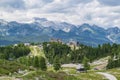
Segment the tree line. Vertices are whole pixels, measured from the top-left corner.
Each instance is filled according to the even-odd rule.
[[[117,57],[117,61],[112,60],[114,61],[110,62],[114,64],[113,65],[117,64],[115,65],[120,66],[119,61],[120,59],[118,59],[118,55],[120,55],[120,45],[118,44],[112,44],[106,43],[108,44],[99,45],[96,47],[88,46],[81,44],[78,46],[77,45],[78,49],[74,48],[75,49],[71,49],[70,46],[69,46],[65,44],[54,42],[44,42],[43,45],[44,52],[46,56],[47,57],[49,62],[52,64],[56,57],[58,57],[58,60],[59,58],[61,64],[66,63],[80,63],[84,62],[84,57],[86,57],[89,61],[90,62],[94,61],[94,60],[109,56],[111,56],[113,59],[113,57]],[[86,62],[85,64],[87,64]]]
[[[101,59],[99,58],[110,56],[110,58],[108,62],[107,68],[109,68],[120,67],[120,45],[118,44],[112,44],[106,43],[108,44],[99,45],[96,47],[88,46],[81,44],[78,46],[73,46],[75,47],[79,47],[77,48],[71,49],[71,47],[65,44],[60,43],[56,42],[44,42],[43,44],[43,48],[45,55],[47,59],[50,64],[53,64],[55,70],[59,70],[60,68],[61,66],[59,65],[66,63],[84,63],[84,65],[85,65],[87,69],[89,66],[88,62],[91,62],[97,59]],[[19,62],[28,66],[39,67],[42,69],[42,68],[40,67],[42,63],[42,66],[44,66],[43,70],[44,70],[48,69],[46,67],[46,62],[45,60],[40,57],[34,56],[36,57],[22,57],[28,55],[30,53],[30,49],[29,46],[25,46],[24,44],[19,44],[16,46],[10,46],[0,47],[0,59],[4,59],[8,60],[11,59],[15,59],[19,58],[18,62]],[[42,59],[42,61],[40,60]],[[57,68],[58,66],[59,68]]]
[[[118,45],[114,44],[112,49],[111,56],[109,58],[107,67],[108,69],[120,67],[120,45]]]
[[[31,66],[37,69],[42,69],[40,70],[46,71],[47,69],[47,64],[45,58],[41,56],[23,56],[25,57],[21,57],[17,59],[17,62],[23,64],[27,66]]]
[[[25,44],[18,44],[17,46],[13,46],[13,45],[10,46],[0,47],[0,59],[6,59],[6,60],[19,58],[19,57],[27,55],[31,52],[30,51],[29,47],[24,45]]]

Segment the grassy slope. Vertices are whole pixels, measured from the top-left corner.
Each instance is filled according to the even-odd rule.
[[[106,79],[101,75],[95,73],[97,72],[93,72],[89,71],[88,73],[76,73],[76,71],[75,70],[71,70],[69,74],[62,71],[58,72],[49,71],[43,72],[45,71],[37,71],[33,73],[30,73],[22,77],[22,79],[27,80],[35,80],[35,78],[39,78],[41,80],[108,80]]]
[[[63,72],[59,72],[55,73],[57,72],[48,71],[44,72],[45,71],[36,71],[36,72],[28,74],[28,75],[22,77],[23,79],[24,80],[35,80],[37,78],[39,80],[80,80],[75,77],[71,75],[67,75],[67,74]]]
[[[67,74],[72,75],[74,75],[76,77],[80,80],[106,80],[104,76],[98,74],[94,71],[89,71],[86,73],[82,73],[76,72],[76,69],[72,68],[63,68],[63,72],[64,70]]]
[[[65,71],[67,73],[66,70],[68,70],[69,71],[69,75],[76,76],[74,77],[75,78],[74,80],[77,80],[78,79],[78,80],[90,80],[91,79],[91,80],[105,80],[105,78],[102,75],[97,74],[96,72],[88,72],[88,73],[76,73],[76,70],[75,69],[69,68],[69,69],[67,68],[67,69],[64,69],[60,71]],[[40,48],[36,46],[30,46],[30,49],[31,49],[31,54],[30,54],[31,56],[42,56],[45,57],[43,50]],[[28,76],[31,76],[31,74],[28,74],[28,75],[24,76],[24,78]],[[52,70],[53,68],[50,67],[50,69],[48,68],[48,70],[52,70],[53,72],[54,70]],[[47,78],[49,75],[46,75]],[[49,71],[47,72],[50,73]],[[52,73],[51,73],[52,74]],[[55,73],[54,74],[55,74]],[[49,77],[50,78],[50,77]],[[75,77],[76,77],[76,78]],[[54,79],[53,79],[54,80]],[[57,80],[57,79],[56,80]]]
[[[105,78],[105,77],[96,73],[95,71],[89,71],[86,73],[78,73],[77,74],[76,69],[72,68],[64,68],[61,70],[60,71],[62,72],[52,72],[54,71],[53,68],[50,67],[50,70],[48,67],[48,71],[44,72],[45,71],[38,71],[40,70],[36,71],[28,72],[29,73],[25,75],[18,78],[22,78],[24,80],[36,80],[34,79],[39,78],[41,80],[108,80],[106,79]],[[36,46],[30,46],[31,52],[30,56],[41,56],[45,57],[44,53],[42,49]],[[120,70],[112,69],[113,70],[106,71],[104,72],[109,72],[111,74],[115,75],[118,79],[119,80],[120,78],[119,74],[120,75],[119,71],[120,73]],[[13,80],[14,77],[4,77],[5,76],[1,77],[0,76],[0,80],[3,80],[3,77],[4,79],[5,80]],[[2,71],[1,69],[0,71]]]
[[[37,46],[30,46],[31,52],[30,56],[41,56],[45,57],[45,55],[43,51],[43,49],[42,49]]]
[[[14,61],[8,61],[4,60],[6,61],[0,60],[0,74],[1,76],[8,75],[10,73],[17,72],[19,69],[24,70],[29,68],[25,66]]]

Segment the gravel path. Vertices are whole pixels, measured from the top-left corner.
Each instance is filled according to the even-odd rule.
[[[110,74],[102,72],[98,72],[98,74],[100,74],[104,76],[109,80],[116,80],[118,79],[114,76]]]

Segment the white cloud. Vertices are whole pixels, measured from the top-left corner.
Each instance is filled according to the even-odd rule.
[[[49,3],[53,2],[53,0],[24,0],[26,8],[29,8],[27,9],[32,8],[39,8],[43,7],[43,6],[48,4]]]
[[[24,7],[24,1],[20,0],[0,0],[0,8],[7,9],[7,10],[10,9],[23,9]]]
[[[64,21],[79,25],[80,24],[86,23],[99,25],[100,26],[110,27],[115,26],[119,26],[120,28],[120,10],[120,5],[116,3],[115,2],[113,7],[113,4],[111,7],[111,1],[113,0],[108,1],[108,0],[105,1],[101,0],[102,1],[98,0],[64,0],[12,0],[10,1],[14,1],[12,2],[9,1],[11,0],[2,0],[0,2],[0,16],[2,19],[9,20],[13,20],[25,22],[31,21],[33,17],[41,17],[48,18],[48,20],[60,21]],[[16,3],[20,5],[16,7],[11,5]],[[10,7],[7,7],[8,3]],[[1,2],[2,1],[4,2]],[[4,5],[5,4],[7,5]]]
[[[101,4],[105,5],[116,6],[120,6],[120,0],[98,0]]]

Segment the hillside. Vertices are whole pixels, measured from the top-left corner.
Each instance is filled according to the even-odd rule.
[[[96,52],[96,58],[93,54],[94,57],[95,58],[93,62],[94,63],[90,63],[90,69],[85,72],[78,72],[75,67],[67,66],[69,67],[63,67],[62,65],[66,63],[66,65],[68,65],[74,61],[76,59],[76,61],[71,65],[78,65],[80,58],[78,61],[77,57],[76,57],[79,52],[78,51],[80,48],[81,56],[85,56],[86,55],[84,54],[82,54],[84,52],[84,50],[90,49],[93,51],[95,51],[96,48],[93,47],[93,49],[84,45],[81,45],[76,49],[75,50],[64,44],[54,42],[50,42],[48,43],[43,43],[43,46],[39,45],[35,45],[25,46],[22,44],[17,45],[19,46],[11,46],[13,49],[14,47],[17,48],[13,50],[16,52],[17,50],[19,53],[19,49],[18,48],[22,49],[23,46],[28,48],[29,46],[30,50],[30,53],[26,55],[21,55],[17,58],[12,60],[8,60],[2,59],[0,61],[0,80],[34,80],[38,79],[43,80],[80,80],[90,80],[88,79],[97,80],[110,80],[114,78],[114,80],[116,80],[116,78],[119,80],[120,76],[119,75],[119,68],[109,69],[106,70],[105,68],[107,65],[105,64],[108,64],[108,60],[110,56],[109,57],[107,56],[111,54],[109,52],[108,55],[103,55],[105,56],[98,57],[98,55]],[[58,71],[54,70],[54,61],[56,57],[57,56],[63,56],[61,57],[57,57],[60,62],[61,60],[61,64],[62,68],[61,67]],[[44,57],[46,61],[47,70],[45,70],[45,71],[40,68],[41,67],[40,64],[44,61],[40,62],[40,57]],[[10,49],[11,50],[9,45],[9,48],[4,46],[4,50],[8,49],[8,53]],[[77,54],[72,55],[71,54],[75,52]],[[46,51],[47,49],[49,53],[46,53]],[[80,59],[82,60],[85,58],[83,57]],[[1,47],[2,49],[0,49],[2,51],[3,49],[3,47]],[[91,55],[93,55],[92,54],[89,55],[85,57],[87,57]],[[72,57],[73,56],[75,57],[73,60]],[[104,65],[103,67],[99,67],[102,65]],[[105,45],[100,47],[103,48],[101,47],[105,47]],[[93,59],[90,57],[89,57],[89,59]],[[113,77],[110,79],[111,75]],[[71,55],[71,60],[70,61],[70,57]],[[81,61],[80,64],[83,64]],[[52,56],[48,56],[51,55],[52,53]],[[0,55],[0,56],[4,56],[2,55]],[[107,44],[106,47],[108,46]],[[115,47],[110,47],[113,48]],[[105,48],[108,49],[110,48]],[[67,55],[65,54],[68,53]],[[1,52],[0,54],[2,54]],[[69,57],[68,55],[69,53]],[[52,61],[53,59],[53,63]],[[48,63],[49,61],[49,65]],[[48,44],[50,45],[47,45]],[[104,48],[103,49],[104,51]]]

